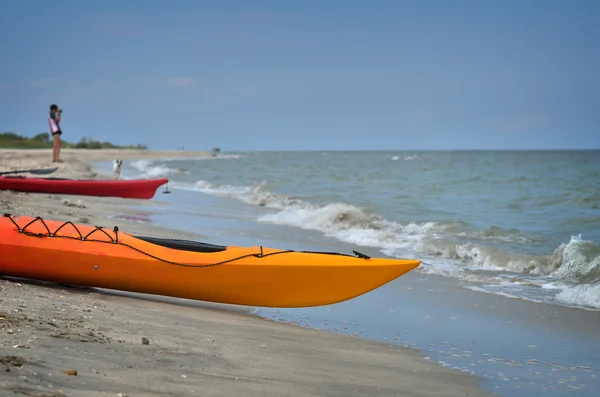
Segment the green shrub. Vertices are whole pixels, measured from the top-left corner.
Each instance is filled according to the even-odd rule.
[[[22,136],[12,132],[0,133],[0,148],[19,149],[41,149],[46,148],[50,149],[53,145],[50,134],[46,132],[36,134],[31,138]],[[61,146],[64,148],[100,149],[136,149],[147,150],[147,146],[144,144],[120,146],[106,141],[102,142],[93,140],[88,138],[82,138],[79,142],[74,144],[65,140],[61,140]]]

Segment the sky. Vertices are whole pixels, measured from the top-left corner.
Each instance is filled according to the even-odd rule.
[[[223,151],[260,150],[384,150],[527,149],[600,149],[600,1],[510,0],[460,0],[278,1],[188,0],[68,1],[14,0],[5,2],[0,17],[0,130],[31,136],[48,130],[47,118],[50,104],[55,103],[64,109],[62,127],[64,140],[77,141],[83,137],[122,144],[146,144],[152,149],[206,150],[218,146]]]

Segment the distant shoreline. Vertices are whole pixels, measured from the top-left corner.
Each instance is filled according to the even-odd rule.
[[[61,149],[61,159],[66,160],[82,159],[81,155],[85,155],[85,161],[89,163],[99,161],[111,161],[117,158],[124,160],[155,159],[172,158],[188,158],[209,157],[213,155],[208,152],[172,150],[127,149],[70,149]],[[24,155],[31,155],[40,158],[43,153],[48,155],[48,162],[51,162],[51,149],[12,149],[0,148],[0,156],[9,159],[12,157],[20,158]]]
[[[517,152],[547,152],[551,153],[562,152],[599,152],[600,148],[584,149],[407,149],[403,148],[401,149],[276,149],[265,149],[241,150],[232,149],[224,151],[219,154],[236,153],[295,153],[299,152],[304,153],[356,153],[360,152],[373,153],[441,153],[446,152],[450,153],[465,152],[500,152],[504,153]]]

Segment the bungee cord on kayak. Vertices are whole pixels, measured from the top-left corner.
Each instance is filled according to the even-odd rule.
[[[189,264],[172,261],[159,257],[129,244],[119,241],[119,229],[117,225],[113,229],[114,237],[107,232],[104,227],[96,226],[88,233],[83,235],[79,229],[73,222],[69,221],[64,222],[52,232],[42,217],[36,217],[23,226],[20,226],[14,219],[12,214],[3,214],[3,216],[9,219],[16,227],[19,233],[34,237],[43,238],[63,238],[81,241],[121,245],[129,248],[149,257],[165,263],[178,266],[199,268],[212,267],[234,262],[249,257],[264,258],[270,256],[288,253],[296,253],[298,252],[305,253],[326,254],[355,257],[347,254],[332,252],[298,251],[292,250],[282,250],[264,254],[262,245],[258,248],[261,250],[257,253],[251,253],[242,255],[214,263],[206,264]],[[46,230],[48,234],[29,232],[27,228],[36,223],[41,223]],[[58,232],[69,224],[79,236],[59,235]],[[89,237],[98,232],[103,234],[110,240],[91,239]],[[363,259],[370,259],[370,257],[354,250],[356,257]]]
[[[215,263],[205,264],[189,264],[171,261],[167,259],[161,258],[136,247],[118,240],[118,227],[114,227],[113,231],[115,235],[114,239],[103,227],[97,226],[84,236],[79,230],[76,225],[69,221],[65,222],[53,232],[50,229],[44,220],[40,217],[35,218],[22,227],[14,220],[11,214],[4,214],[17,228],[19,232],[33,237],[44,238],[63,238],[91,242],[115,244],[127,247],[147,256],[165,263],[178,266],[200,268],[211,267],[225,264],[249,257],[263,258],[269,256],[286,253],[295,252],[292,250],[286,250],[278,251],[266,254],[262,254],[262,245],[259,252],[242,255]],[[48,232],[48,235],[41,233],[33,233],[26,230],[26,228],[37,222],[41,222]],[[79,238],[66,235],[58,235],[57,232],[67,225],[73,226],[74,230],[79,234]],[[106,235],[111,241],[88,238],[96,232],[100,232]]]
[[[355,252],[356,256],[332,252],[299,251],[259,246],[246,247],[217,245],[194,241],[132,235],[116,227],[103,227],[36,217],[0,213],[0,275],[77,285],[222,303],[267,307],[309,307],[337,303],[362,295],[399,277],[419,266],[421,261],[374,258]],[[205,268],[201,273],[195,268]]]

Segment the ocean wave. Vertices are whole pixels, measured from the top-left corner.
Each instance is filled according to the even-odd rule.
[[[274,193],[264,181],[248,186],[215,185],[199,180],[196,184],[183,188],[234,199],[275,210],[271,213],[260,215],[258,221],[319,231],[332,238],[347,243],[377,248],[387,255],[397,257],[417,254],[423,261],[422,272],[460,278],[467,281],[498,284],[508,280],[512,283],[523,282],[523,278],[517,279],[510,277],[509,273],[540,277],[537,283],[530,280],[524,283],[539,287],[550,282],[564,283],[557,290],[556,299],[565,302],[585,302],[587,306],[600,307],[600,247],[591,241],[585,241],[579,236],[573,236],[568,243],[561,244],[549,255],[536,255],[507,252],[486,243],[493,242],[524,242],[541,241],[523,235],[517,230],[493,226],[483,230],[476,230],[470,223],[460,221],[404,222],[391,221],[357,206],[341,202],[318,205],[293,197]],[[474,274],[473,271],[498,273],[502,272],[501,276]]]
[[[132,167],[141,173],[140,177],[150,178],[154,178],[165,177],[177,174],[185,173],[185,170],[179,169],[171,168],[163,164],[157,164],[149,160],[138,160],[131,163]]]
[[[505,270],[520,273],[549,276],[554,279],[572,281],[583,283],[600,283],[600,247],[590,241],[581,240],[581,236],[573,236],[568,243],[564,243],[557,247],[551,255],[533,255],[505,252],[493,247],[469,243],[464,244],[440,239],[432,239],[424,238],[419,241],[418,251],[433,256],[460,261],[484,270]]]
[[[215,185],[201,180],[192,185],[180,184],[173,184],[173,187],[180,188],[187,190],[197,191],[217,196],[236,199],[247,203],[270,208],[281,209],[294,205],[300,205],[303,201],[289,196],[282,196],[271,192],[264,182],[256,183],[250,186]]]
[[[540,242],[544,241],[543,239],[524,236],[516,229],[507,229],[496,226],[492,226],[482,230],[473,230],[466,232],[458,230],[454,234],[459,237],[483,240],[497,241],[530,243],[535,242]]]
[[[555,269],[551,276],[557,279],[571,281],[590,283],[600,283],[600,247],[590,241],[585,241],[579,236],[573,236],[568,244],[562,244],[554,253],[553,258],[558,257],[560,261],[560,266]]]
[[[561,285],[559,288],[560,290],[555,297],[557,301],[570,305],[581,307],[591,307],[596,309],[600,309],[600,284],[584,284],[580,285]]]
[[[194,161],[217,160],[222,160],[235,159],[246,158],[246,155],[238,154],[222,154],[218,154],[210,155],[211,156],[188,157],[185,158],[186,161],[192,160]],[[180,161],[183,159],[180,157],[176,158],[166,159],[161,159],[161,161]]]
[[[392,161],[396,161],[401,160],[406,161],[425,160],[426,158],[422,156],[418,155],[414,154],[416,155],[402,156],[404,157],[398,156],[392,156],[391,159]]]
[[[539,256],[526,254],[508,253],[497,248],[480,244],[476,244],[468,242],[464,243],[443,239],[432,239],[425,237],[418,242],[417,251],[430,256],[459,261],[472,267],[484,270],[503,271],[507,271],[530,274],[545,275],[550,273],[560,266],[560,261],[553,256]]]

